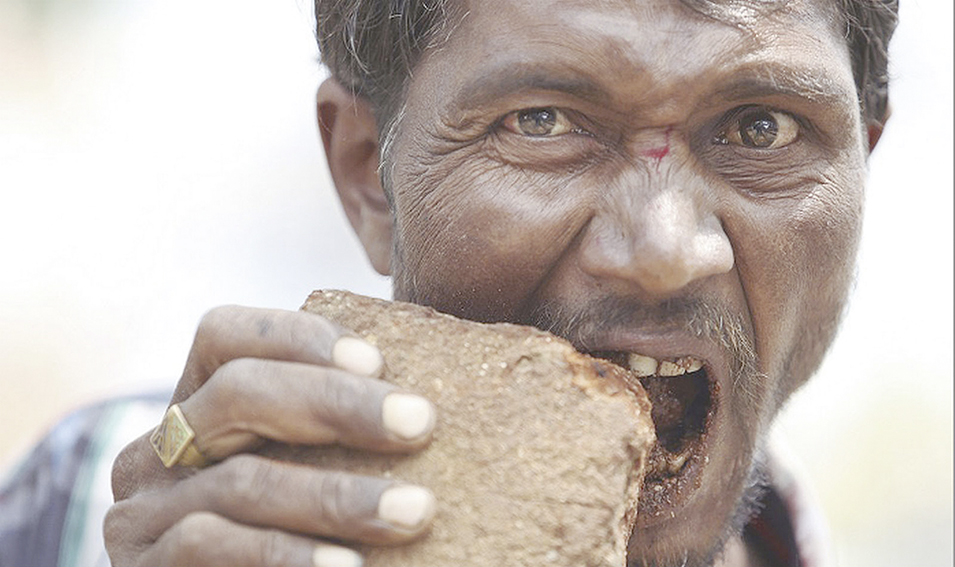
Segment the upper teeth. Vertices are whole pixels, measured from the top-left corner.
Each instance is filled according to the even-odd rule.
[[[629,355],[628,360],[628,364],[631,371],[635,373],[638,377],[661,376],[676,376],[700,370],[703,366],[703,362],[693,357],[687,356],[681,357],[673,361],[666,360],[660,361],[651,357],[634,353]]]

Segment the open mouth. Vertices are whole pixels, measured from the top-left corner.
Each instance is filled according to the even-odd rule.
[[[676,508],[682,505],[693,490],[699,486],[699,478],[706,461],[707,435],[716,410],[716,381],[712,380],[703,361],[689,355],[668,360],[660,360],[639,354],[614,351],[599,351],[592,354],[630,370],[639,380],[649,396],[652,406],[651,417],[655,427],[657,440],[650,452],[640,498],[638,515],[643,523],[661,516],[674,517]]]

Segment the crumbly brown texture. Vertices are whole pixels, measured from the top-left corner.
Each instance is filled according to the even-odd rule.
[[[404,480],[428,487],[435,493],[439,507],[431,531],[419,541],[403,546],[362,548],[366,566],[541,566],[625,566],[626,545],[635,520],[637,499],[648,451],[654,441],[649,402],[641,386],[624,368],[579,353],[564,340],[532,328],[506,324],[480,324],[451,317],[420,306],[368,298],[341,291],[314,291],[303,307],[346,326],[380,348],[387,363],[383,379],[431,399],[439,414],[431,445],[415,455],[377,455],[337,447],[289,449],[287,457],[324,467]]]

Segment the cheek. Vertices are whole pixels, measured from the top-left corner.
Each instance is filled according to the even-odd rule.
[[[396,230],[400,257],[396,271],[396,298],[414,301],[460,316],[483,321],[510,320],[569,246],[589,217],[589,196],[582,179],[558,179],[545,173],[521,171],[511,166],[490,160],[463,157],[458,166],[448,161],[396,175],[394,186],[402,189],[395,192]]]
[[[816,371],[835,335],[843,313],[854,276],[861,225],[863,200],[861,180],[848,191],[821,190],[805,201],[794,216],[791,231],[800,235],[798,242],[799,252],[804,258],[805,271],[800,289],[801,297],[795,299],[796,319],[796,334],[790,356],[785,365],[787,369],[785,389],[787,393],[796,389]]]
[[[783,199],[778,202],[751,203],[748,227],[750,246],[742,246],[738,254],[744,284],[753,318],[762,369],[776,385],[778,403],[806,380],[817,368],[834,336],[852,280],[861,224],[863,179],[844,176],[821,178],[798,199]]]

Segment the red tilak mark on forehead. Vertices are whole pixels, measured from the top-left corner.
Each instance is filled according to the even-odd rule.
[[[669,152],[669,144],[664,146],[650,149],[645,151],[641,153],[642,156],[653,159],[659,161],[663,159]]]
[[[655,165],[658,169],[662,160],[662,159],[667,156],[670,150],[670,135],[672,128],[672,126],[665,131],[665,143],[663,146],[657,147],[642,151],[640,154],[643,157],[651,159],[655,161]]]

